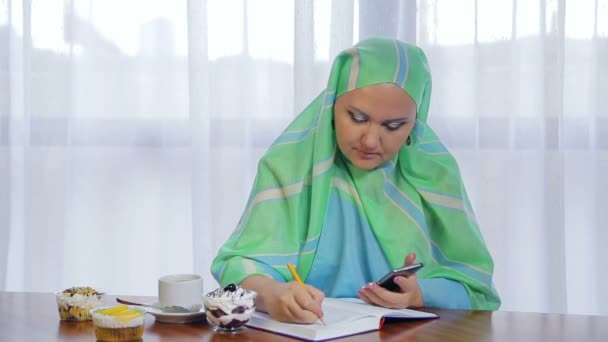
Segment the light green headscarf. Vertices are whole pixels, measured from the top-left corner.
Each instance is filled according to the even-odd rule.
[[[347,198],[358,207],[362,218],[367,220],[391,267],[401,266],[407,252],[415,252],[418,260],[426,264],[418,274],[419,278],[446,278],[463,284],[469,295],[473,309],[497,309],[501,304],[492,282],[493,262],[481,235],[463,185],[456,161],[426,123],[431,93],[431,77],[425,54],[418,47],[391,39],[373,38],[361,42],[353,48],[345,50],[335,59],[326,89],[297,117],[274,143],[260,161],[254,186],[244,213],[236,229],[221,249],[212,265],[213,276],[222,284],[239,283],[252,274],[266,275],[281,281],[293,280],[286,266],[287,261],[295,264],[304,280],[311,269],[323,225],[327,217],[331,188],[338,189],[341,197]],[[418,111],[414,129],[411,134],[411,146],[404,145],[391,163],[400,172],[388,172],[383,168],[352,173],[346,178],[334,172],[335,160],[340,153],[332,124],[334,103],[336,98],[348,91],[370,85],[388,82],[401,86],[416,102]]]

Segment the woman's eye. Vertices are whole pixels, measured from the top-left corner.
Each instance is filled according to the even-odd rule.
[[[364,116],[360,114],[349,111],[349,113],[353,121],[357,123],[363,123],[367,121],[367,118]]]
[[[385,126],[388,130],[393,131],[397,130],[402,127],[405,123],[401,122],[397,123],[391,123],[385,124]]]

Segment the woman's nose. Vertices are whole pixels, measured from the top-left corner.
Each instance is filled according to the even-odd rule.
[[[368,151],[372,151],[376,149],[378,147],[380,139],[380,133],[378,129],[370,125],[366,129],[362,137],[362,144],[364,148]]]

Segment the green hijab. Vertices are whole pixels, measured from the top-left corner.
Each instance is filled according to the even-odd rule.
[[[287,261],[293,263],[303,278],[307,277],[314,259],[321,231],[327,216],[331,190],[336,188],[342,197],[350,200],[359,209],[361,218],[367,220],[391,268],[401,266],[407,252],[415,252],[418,260],[426,264],[418,274],[418,278],[446,278],[463,284],[469,295],[473,309],[498,309],[500,301],[492,282],[493,262],[482,237],[465,191],[456,161],[426,123],[431,93],[431,75],[424,52],[416,46],[385,38],[366,39],[339,54],[335,59],[326,89],[294,120],[273,144],[259,162],[257,176],[245,210],[234,232],[222,247],[212,265],[212,272],[220,284],[241,283],[246,277],[256,274],[269,276],[281,281],[293,280],[286,266]],[[351,90],[375,84],[392,82],[403,88],[416,102],[418,112],[410,144],[403,146],[388,168],[380,167],[373,171],[334,172],[340,155],[332,123],[334,103],[337,97]]]

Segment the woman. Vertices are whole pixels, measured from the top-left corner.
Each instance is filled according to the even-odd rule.
[[[322,316],[321,303],[324,297],[358,297],[371,304],[396,308],[428,306],[448,308],[497,309],[501,303],[492,283],[493,262],[482,238],[464,188],[456,161],[426,124],[431,92],[431,78],[426,57],[420,48],[394,40],[375,38],[363,41],[340,54],[334,62],[327,87],[289,126],[260,161],[253,190],[244,213],[235,231],[221,249],[212,266],[214,277],[223,285],[234,283],[258,292],[258,308],[283,321],[309,323]],[[401,292],[391,292],[373,283],[390,270],[417,259],[426,265],[415,276],[395,278]],[[306,283],[306,288],[296,285],[286,266],[292,262]]]

